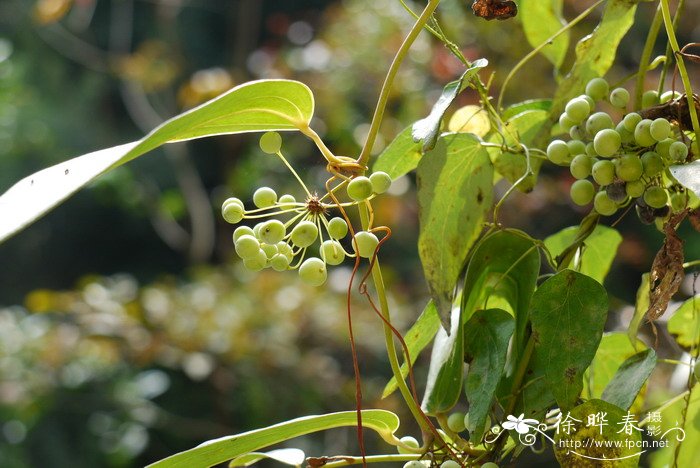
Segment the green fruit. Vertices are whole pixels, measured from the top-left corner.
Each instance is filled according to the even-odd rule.
[[[670,123],[667,119],[663,118],[658,118],[653,120],[650,126],[650,133],[653,138],[658,142],[659,142],[667,138],[671,135],[671,127]]]
[[[583,206],[588,204],[592,201],[595,194],[595,189],[593,185],[589,180],[584,179],[582,180],[578,180],[571,185],[570,192],[570,196],[573,202],[579,206]]]
[[[226,222],[231,224],[235,224],[239,222],[243,219],[245,211],[242,205],[234,202],[222,205],[222,216]]]
[[[275,255],[270,259],[270,266],[276,271],[284,271],[289,269],[290,259],[284,254],[279,253]]]
[[[258,232],[258,237],[264,242],[268,244],[275,244],[283,240],[286,234],[286,230],[285,226],[281,221],[277,220],[270,220],[263,223]]]
[[[261,208],[271,207],[276,203],[277,199],[277,195],[275,191],[271,188],[267,187],[262,187],[257,189],[254,193],[253,197],[253,201],[256,207]]]
[[[569,133],[570,137],[574,140],[582,140],[586,138],[586,134],[584,132],[583,128],[579,125],[575,125],[569,129]],[[584,142],[584,146],[585,148],[585,144]]]
[[[586,94],[582,94],[577,97],[585,100],[589,103],[589,107],[592,113],[596,106],[596,103],[594,99],[588,95]]]
[[[592,175],[594,179],[599,185],[604,186],[609,184],[613,182],[615,175],[615,166],[612,161],[606,160],[602,160],[596,162],[592,167]]]
[[[593,164],[595,160],[589,156],[584,154],[578,154],[572,161],[570,167],[570,171],[572,175],[577,179],[584,179],[591,175],[591,171]]]
[[[245,268],[251,271],[260,271],[262,270],[267,266],[268,258],[265,253],[262,249],[258,249],[258,252],[253,255],[244,258],[243,261]]]
[[[275,154],[279,152],[281,148],[282,139],[279,133],[273,131],[269,131],[262,135],[259,141],[259,145],[262,151],[269,154]]]
[[[668,200],[668,196],[667,192],[664,188],[657,186],[652,186],[647,188],[644,194],[643,198],[645,203],[649,206],[653,208],[661,208],[666,205]]]
[[[626,183],[625,188],[627,195],[632,198],[637,198],[643,195],[645,189],[645,185],[643,181],[639,180],[631,181]]]
[[[364,258],[370,258],[373,256],[378,244],[378,239],[373,233],[366,231],[361,231],[355,234],[353,241],[353,246],[355,253]]]
[[[591,135],[596,135],[600,131],[606,129],[613,129],[614,125],[611,117],[607,113],[603,112],[596,112],[590,116],[586,122],[586,131]]]
[[[644,93],[642,97],[642,107],[645,108],[656,106],[659,102],[659,95],[657,91],[653,90],[649,90]]]
[[[281,254],[285,256],[289,259],[289,262],[291,262],[294,256],[293,250],[291,246],[286,242],[283,241],[276,244],[279,254]]]
[[[320,286],[326,281],[327,275],[326,264],[321,259],[314,257],[310,257],[303,262],[299,268],[299,277],[307,284],[314,286]]]
[[[498,467],[500,466],[493,462],[488,462],[481,465],[481,468],[500,468]]]
[[[456,412],[449,415],[447,421],[447,427],[452,431],[456,433],[460,433],[466,429],[464,422],[465,414],[461,412]]]
[[[409,436],[405,436],[400,439],[401,443],[409,447],[417,449],[420,445],[417,440],[413,437]],[[398,452],[401,454],[409,454],[413,452],[404,448],[400,446],[397,446]]]
[[[360,201],[364,200],[368,198],[372,195],[373,189],[372,183],[368,177],[362,176],[358,176],[351,180],[348,185],[347,190],[348,196],[352,199],[356,201]]]
[[[237,239],[235,243],[235,250],[238,255],[243,259],[252,257],[256,255],[260,249],[260,242],[255,237],[248,235],[243,235]]]
[[[295,226],[292,230],[290,237],[293,244],[299,247],[304,248],[313,244],[318,236],[318,228],[312,221],[302,221]]]
[[[581,98],[574,98],[568,102],[565,108],[565,111],[569,118],[576,123],[582,122],[591,113],[591,108],[589,104],[585,99]]]
[[[377,194],[381,194],[385,192],[390,188],[392,181],[391,177],[386,172],[378,171],[371,174],[369,178],[371,183],[373,192]]]
[[[595,157],[597,156],[597,152],[596,154],[594,146],[593,142],[590,142],[586,144],[586,154],[591,157]]]
[[[599,191],[594,198],[594,209],[600,214],[604,216],[609,216],[613,214],[617,211],[617,205],[614,201],[610,199],[605,191]]]
[[[682,96],[681,95],[680,93],[676,91],[667,91],[663,93],[662,93],[659,99],[659,103],[665,103],[678,98]]]
[[[639,179],[643,173],[643,164],[640,158],[635,154],[626,154],[615,161],[616,171],[617,177],[624,181],[631,181]]]
[[[631,112],[623,117],[622,123],[625,129],[630,132],[634,132],[637,125],[642,119],[642,118],[639,114],[635,112]]]
[[[321,244],[320,251],[320,256],[327,264],[332,265],[337,265],[342,263],[345,257],[345,253],[341,245],[338,241],[334,240],[326,240]]]
[[[625,127],[623,122],[621,121],[615,126],[615,131],[619,133],[621,140],[622,145],[630,145],[635,143],[634,136],[633,132],[628,131]]]
[[[679,162],[683,162],[686,158],[688,154],[688,147],[683,142],[679,141],[674,141],[669,147],[669,157],[672,161]]]
[[[255,237],[254,230],[247,226],[240,226],[234,230],[233,236],[233,240],[234,242],[238,240],[242,235],[249,235]]]
[[[328,226],[328,232],[330,236],[334,239],[342,239],[347,235],[348,231],[348,226],[346,222],[343,218],[338,217],[334,217],[329,221]]]
[[[635,128],[634,134],[636,143],[640,146],[647,147],[655,145],[658,142],[652,137],[650,129],[652,121],[649,119],[644,119],[639,122]]]
[[[655,151],[662,157],[666,159],[670,159],[670,145],[677,141],[671,138],[667,138],[657,143],[655,147]]]
[[[461,468],[461,465],[455,461],[451,460],[447,460],[441,463],[440,468]]]
[[[564,141],[560,140],[553,140],[548,146],[546,151],[548,159],[555,164],[560,165],[568,165],[571,159],[568,146]]]
[[[660,155],[655,152],[649,151],[642,154],[641,159],[644,175],[652,177],[660,173],[664,168],[664,164],[663,160]]]
[[[671,195],[670,200],[671,207],[674,213],[679,212],[686,208],[687,202],[687,197],[685,193],[681,192],[676,192]]]
[[[611,104],[616,107],[620,108],[624,108],[627,106],[630,96],[628,91],[624,88],[616,88],[611,91],[609,98]]]
[[[567,113],[562,113],[560,116],[558,121],[561,128],[563,132],[567,132],[571,130],[575,125],[576,127],[577,122],[570,117]]]
[[[406,462],[403,466],[403,468],[425,468],[425,465],[419,461],[415,460],[413,460]]]
[[[278,204],[282,206],[287,205],[293,205],[297,202],[294,196],[290,194],[284,194],[279,198],[278,203]]]
[[[597,154],[604,157],[612,157],[617,152],[621,145],[621,137],[615,130],[609,129],[603,129],[596,134],[594,138],[594,148]]]
[[[585,94],[597,101],[602,100],[608,95],[609,90],[609,86],[606,80],[602,78],[594,78],[588,82],[585,89]]]
[[[276,245],[274,245],[262,243],[261,246],[261,250],[266,254],[266,258],[269,259],[273,258],[274,256],[278,254],[278,249]]]
[[[244,206],[243,202],[239,199],[235,197],[231,197],[227,199],[222,203],[222,209],[232,203],[238,205],[243,210]]]
[[[575,139],[567,142],[567,146],[571,155],[580,155],[585,153],[586,144],[582,141]]]

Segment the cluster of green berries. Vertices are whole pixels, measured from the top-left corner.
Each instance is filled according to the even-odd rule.
[[[608,83],[603,78],[595,78],[588,83],[584,94],[569,101],[559,120],[562,131],[569,132],[570,141],[553,140],[547,148],[547,158],[557,165],[568,166],[572,175],[577,179],[571,186],[570,195],[573,202],[582,206],[592,203],[595,211],[604,216],[610,216],[634,200],[639,218],[645,223],[650,224],[656,219],[668,216],[671,210],[680,211],[688,205],[688,193],[672,179],[667,169],[670,165],[685,163],[689,158],[689,150],[678,127],[665,118],[645,119],[637,112],[625,113],[630,96],[625,88],[616,88],[610,91]],[[643,107],[652,106],[677,97],[669,92],[659,97],[655,90],[644,93]],[[607,112],[596,111],[596,103],[606,100],[614,107],[620,109],[624,116],[617,124]]]
[[[254,209],[246,209],[242,201],[234,197],[226,199],[222,206],[222,216],[228,223],[237,224],[245,220],[262,220],[252,227],[242,225],[236,228],[233,234],[234,249],[249,271],[260,271],[269,267],[279,272],[296,268],[301,279],[309,285],[321,286],[327,280],[327,265],[339,265],[348,257],[372,258],[379,243],[377,236],[371,231],[357,231],[351,241],[352,253],[345,249],[341,242],[348,236],[349,227],[344,218],[338,216],[328,217],[337,204],[329,202],[330,194],[321,197],[311,194],[304,185],[308,197],[301,203],[292,195],[286,194],[280,196],[270,187],[259,187],[253,194]],[[345,183],[347,195],[352,201],[340,205],[349,206],[364,201],[387,190],[391,184],[391,177],[383,172],[375,172],[368,177],[358,176]],[[267,132],[260,139],[260,149],[269,154],[277,154],[286,162],[281,154],[281,138],[277,132]]]

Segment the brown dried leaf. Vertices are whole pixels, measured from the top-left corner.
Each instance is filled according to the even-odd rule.
[[[677,98],[662,104],[652,107],[640,110],[638,113],[645,119],[665,118],[678,124],[682,130],[692,130],[692,123],[690,115],[690,108],[688,104],[688,100],[685,94]],[[700,99],[697,95],[693,95],[693,100],[695,105],[696,111],[700,113]]]
[[[689,216],[688,218],[691,225],[696,231],[700,232],[700,209],[690,210]]]
[[[517,6],[514,1],[502,0],[474,0],[472,7],[473,12],[475,15],[488,20],[496,19],[501,20],[505,20],[513,17],[517,15]]]
[[[689,211],[686,210],[671,216],[664,226],[666,237],[663,245],[655,257],[650,274],[650,305],[646,315],[647,320],[652,322],[660,317],[666,309],[672,297],[678,290],[684,276],[683,261],[684,261],[683,242],[677,235],[675,228],[687,215]]]

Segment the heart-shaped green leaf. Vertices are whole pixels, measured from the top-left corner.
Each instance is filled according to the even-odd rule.
[[[624,361],[617,371],[615,375],[603,392],[602,399],[619,407],[626,410],[630,408],[638,394],[642,389],[646,381],[656,365],[656,354],[653,349],[648,349],[630,357]]]

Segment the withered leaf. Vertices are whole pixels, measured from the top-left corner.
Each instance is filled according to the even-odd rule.
[[[683,261],[684,261],[683,242],[677,234],[675,228],[687,215],[689,211],[685,210],[670,217],[664,226],[665,238],[663,245],[655,257],[650,274],[650,305],[646,315],[647,320],[652,322],[660,317],[666,309],[672,297],[678,290],[684,276]]]
[[[495,19],[504,20],[511,18],[517,15],[517,6],[514,1],[504,0],[474,0],[472,7],[473,13],[477,16],[489,20]]]

